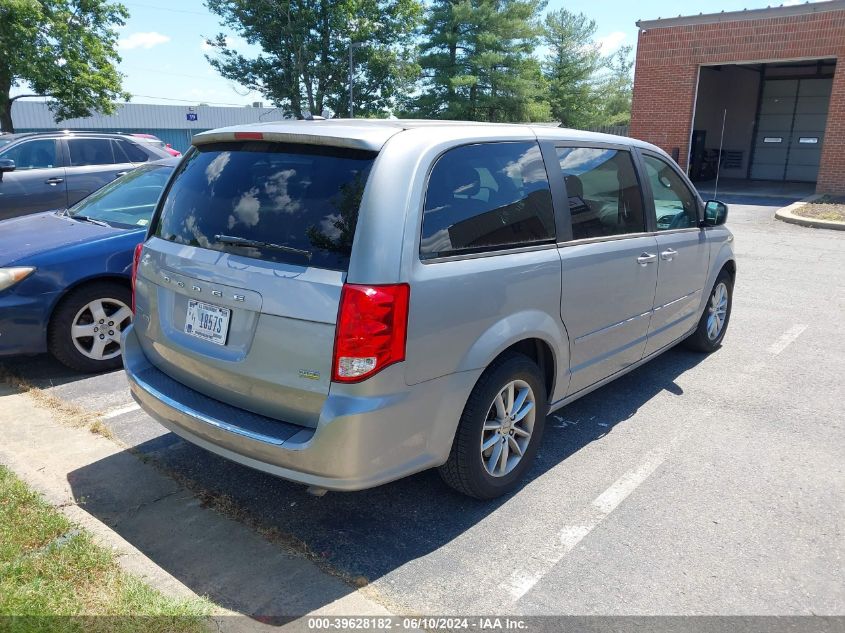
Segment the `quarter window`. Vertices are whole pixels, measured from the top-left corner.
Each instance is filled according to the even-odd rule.
[[[115,162],[111,143],[109,139],[68,139],[68,144],[70,156],[70,166],[102,165],[113,164]]]
[[[661,159],[644,154],[644,161],[652,192],[657,229],[662,230],[695,227],[698,223],[698,206],[697,199],[678,174],[668,163]]]
[[[148,154],[143,149],[133,142],[125,140],[116,141],[125,154],[129,162],[138,163],[147,162],[149,158]]]
[[[57,166],[56,151],[56,144],[54,140],[50,139],[34,140],[20,143],[10,148],[6,151],[2,153],[2,158],[14,160],[15,164],[16,170],[23,170],[51,168]]]
[[[646,228],[642,196],[630,152],[604,148],[566,147],[556,149],[560,166],[565,180],[572,225],[573,240],[644,232]]]
[[[450,150],[439,159],[432,170],[425,199],[420,251],[422,259],[459,254],[503,249],[555,241],[554,215],[547,176],[538,144],[528,142],[503,142],[468,145]]]

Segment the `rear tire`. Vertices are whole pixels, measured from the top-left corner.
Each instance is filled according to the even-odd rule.
[[[127,286],[115,281],[104,280],[90,283],[75,289],[62,299],[54,311],[48,329],[48,349],[57,360],[69,368],[79,372],[90,373],[114,370],[122,366],[120,340],[121,331],[131,322],[131,291]]]
[[[532,464],[542,438],[548,407],[546,389],[541,371],[533,361],[522,354],[512,353],[499,359],[484,372],[471,393],[461,417],[448,461],[439,468],[440,475],[446,484],[461,493],[479,499],[491,499],[514,490]]]
[[[728,327],[732,308],[733,278],[726,270],[722,270],[717,277],[706,304],[704,311],[694,332],[684,342],[685,348],[704,353],[712,353],[720,347]]]

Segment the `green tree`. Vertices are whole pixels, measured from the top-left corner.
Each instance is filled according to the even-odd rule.
[[[595,116],[595,125],[629,125],[630,119],[633,85],[632,73],[634,62],[632,54],[633,47],[629,45],[621,47],[603,60],[604,74],[598,78],[595,90],[598,97],[598,106]]]
[[[550,52],[545,60],[544,69],[549,88],[549,99],[552,116],[566,127],[583,127],[593,124],[599,107],[599,94],[596,90],[596,74],[603,64],[599,47],[593,40],[596,30],[595,21],[588,19],[583,13],[576,14],[563,9],[546,14],[543,40]]]
[[[546,3],[541,0],[434,0],[429,8],[423,25],[419,59],[422,75],[419,94],[411,106],[413,113],[423,117],[493,121],[520,121],[547,120],[550,115],[545,98],[544,81],[539,63],[533,54],[541,32],[539,15]]]
[[[319,115],[326,107],[342,115],[348,111],[349,44],[360,41],[361,46],[355,50],[355,109],[364,116],[385,113],[394,107],[417,73],[412,57],[412,36],[422,11],[420,0],[341,0],[335,3],[324,0],[207,0],[208,8],[221,17],[224,24],[251,44],[259,46],[263,52],[252,58],[231,47],[222,33],[207,41],[217,50],[206,58],[221,75],[259,92],[279,106],[289,109],[295,116],[302,117],[305,110]]]
[[[11,112],[12,104],[19,96],[13,97],[9,94],[14,86],[27,86],[35,95],[52,97],[49,106],[57,120],[90,115],[92,111],[113,112],[115,99],[129,97],[121,89],[122,77],[114,65],[121,60],[116,52],[117,26],[123,25],[129,14],[123,5],[102,0],[0,0],[0,126],[5,131],[14,132]]]

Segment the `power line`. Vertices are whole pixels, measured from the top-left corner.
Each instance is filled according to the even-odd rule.
[[[203,100],[190,100],[150,95],[133,94],[132,97],[139,97],[157,99],[167,101],[179,102],[191,104],[206,103],[210,105],[218,105],[242,107],[248,107],[250,104],[241,103],[237,104],[233,103],[207,101]]]
[[[142,67],[125,65],[120,65],[124,69],[138,71],[149,72],[159,74],[169,75],[190,78],[195,79],[200,78],[195,74],[179,73],[157,69],[147,68]]]
[[[204,12],[181,9],[177,9],[142,3],[132,1],[122,0],[124,4],[132,6],[147,8],[170,12],[208,16],[214,15],[209,11]]]

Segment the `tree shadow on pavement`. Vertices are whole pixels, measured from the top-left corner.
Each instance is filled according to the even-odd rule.
[[[362,576],[371,582],[410,561],[438,550],[503,505],[512,495],[486,502],[466,498],[449,490],[433,469],[371,490],[353,493],[330,493],[319,499],[306,494],[304,487],[230,462],[168,433],[131,449],[160,470],[197,492],[202,500],[258,530],[297,548],[306,546],[312,558],[349,579]],[[122,509],[137,507],[139,493],[130,482],[114,477],[125,462],[136,458],[127,451],[73,472],[69,478],[76,499],[85,499],[84,508],[197,593],[206,595],[219,605],[255,616],[295,616],[303,613],[267,613],[265,580],[249,559],[242,562],[239,569],[231,569],[232,559],[203,548],[203,536],[191,525],[152,526],[148,518],[128,516]],[[684,393],[674,380],[707,357],[674,348],[638,369],[549,416],[541,449],[527,479],[526,485],[590,443],[599,441],[635,414],[639,408],[664,390],[679,396]],[[293,608],[317,608],[327,601],[327,597],[316,592]],[[299,595],[294,579],[280,579],[274,590],[280,595],[293,590]],[[219,577],[230,579],[221,586]],[[116,521],[115,508],[122,518]]]

